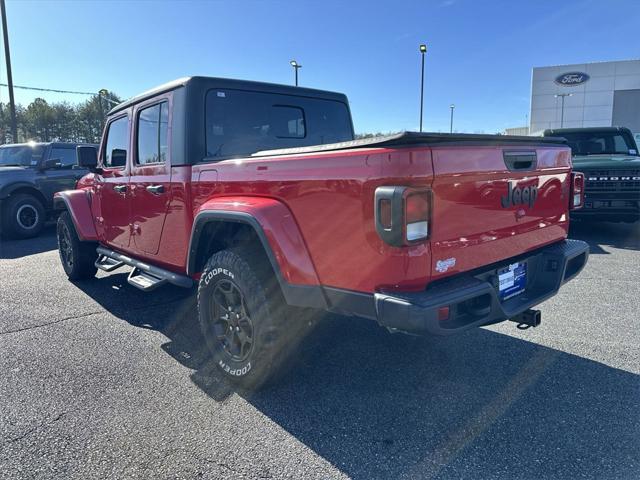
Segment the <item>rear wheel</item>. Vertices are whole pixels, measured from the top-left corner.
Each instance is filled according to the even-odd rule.
[[[4,235],[10,238],[29,238],[38,235],[41,231],[44,225],[46,213],[42,204],[37,198],[32,195],[23,193],[10,196],[3,204],[2,213],[2,230]]]
[[[95,262],[97,258],[96,245],[92,242],[86,242],[80,241],[76,232],[75,227],[69,213],[65,211],[58,216],[57,225],[57,235],[59,255],[64,270],[70,280],[78,280],[93,277],[96,273],[97,269]]]
[[[198,306],[201,329],[216,366],[229,380],[248,388],[257,388],[280,371],[287,357],[302,338],[302,330],[295,326],[303,326],[304,320],[293,315],[294,310],[286,304],[272,275],[266,275],[260,263],[249,250],[240,251],[224,250],[214,254],[205,265],[198,287]]]

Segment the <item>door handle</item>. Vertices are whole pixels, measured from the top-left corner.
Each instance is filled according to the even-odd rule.
[[[151,185],[146,187],[147,191],[155,195],[160,195],[158,194],[164,193],[164,186],[162,185]]]
[[[115,185],[112,189],[118,193],[125,193],[127,189],[127,185]]]

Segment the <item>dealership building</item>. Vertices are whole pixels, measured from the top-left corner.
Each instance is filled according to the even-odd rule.
[[[533,135],[550,128],[562,128],[612,126],[622,126],[630,128],[634,133],[640,133],[640,60],[604,62],[542,67],[533,67],[529,132]]]

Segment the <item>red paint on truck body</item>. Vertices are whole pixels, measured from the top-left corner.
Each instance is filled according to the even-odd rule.
[[[422,291],[430,281],[490,264],[566,238],[568,229],[568,191],[571,166],[569,149],[565,147],[535,147],[539,165],[533,172],[511,172],[504,166],[502,146],[458,146],[445,147],[373,148],[266,157],[253,157],[176,167],[149,181],[164,182],[169,192],[164,221],[149,221],[155,216],[165,215],[157,207],[148,204],[145,196],[136,197],[136,211],[128,210],[129,222],[156,225],[149,235],[159,241],[157,253],[141,248],[137,239],[131,242],[126,231],[115,237],[103,228],[97,228],[99,240],[105,244],[178,273],[185,273],[193,219],[201,210],[222,210],[241,211],[254,215],[263,227],[285,279],[294,285],[320,285],[369,293],[381,290]],[[382,241],[374,228],[374,191],[383,184],[432,188],[433,199],[430,235],[426,241],[408,247],[393,247]],[[501,197],[507,194],[508,181],[520,187],[537,186],[539,193],[534,206],[501,207]],[[446,271],[437,271],[438,260],[456,259]],[[100,217],[101,202],[93,202],[94,216]],[[134,175],[130,180],[137,188],[138,178]],[[102,183],[98,181],[88,188],[94,189]]]
[[[443,147],[433,149],[433,161],[435,166],[433,225],[431,241],[434,258],[432,274],[435,279],[470,270],[521,254],[567,237],[569,223],[568,208],[571,164],[569,150],[565,148],[537,148],[537,169],[531,172],[514,172],[507,170],[503,157],[504,147]],[[539,192],[533,207],[527,205],[505,208],[501,207],[501,198],[506,195],[509,180],[519,187],[536,186]],[[436,271],[437,262],[455,258],[455,265],[444,272]]]
[[[212,198],[199,206],[196,211],[194,217],[203,212],[214,211],[247,213],[254,217],[262,227],[266,237],[277,261],[284,279],[291,284],[308,285],[319,285],[319,281],[314,266],[308,253],[308,249],[293,216],[284,203],[273,198],[254,196],[226,196]]]
[[[307,246],[321,285],[352,290],[371,292],[383,286],[407,289],[423,289],[429,276],[430,258],[428,243],[398,249],[385,244],[375,230],[373,211],[373,197],[376,187],[394,182],[417,186],[430,185],[432,178],[432,168],[429,148],[407,150],[374,149],[306,155],[297,155],[222,161],[215,164],[218,179],[214,182],[202,181],[192,185],[195,208],[211,197],[231,195],[259,196],[273,198],[283,203],[290,211]],[[206,169],[212,165],[193,166],[194,173]]]

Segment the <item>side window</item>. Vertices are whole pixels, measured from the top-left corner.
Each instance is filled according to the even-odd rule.
[[[77,163],[76,156],[76,150],[73,148],[55,148],[55,147],[51,149],[49,157],[51,159],[56,159],[60,161],[61,167],[59,168],[66,169],[70,169]]]
[[[141,165],[159,163],[163,163],[166,161],[168,148],[168,102],[163,102],[144,109],[139,112],[137,123],[137,163]]]
[[[107,135],[106,147],[104,154],[104,166],[108,168],[122,168],[126,165],[129,140],[128,117],[124,116],[110,123]]]

